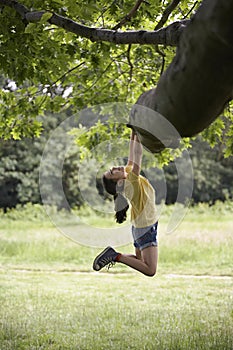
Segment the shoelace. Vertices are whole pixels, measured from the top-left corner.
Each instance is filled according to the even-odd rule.
[[[109,262],[106,266],[107,271],[108,270],[115,265],[116,262],[113,261]]]
[[[98,263],[102,265],[103,268],[105,265],[108,271],[114,264],[115,266],[115,262],[113,260],[112,262],[112,257],[104,257],[106,258],[102,258],[100,262]]]

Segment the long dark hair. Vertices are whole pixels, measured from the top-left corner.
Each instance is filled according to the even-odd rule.
[[[103,177],[103,184],[105,189],[109,194],[113,195],[114,199],[115,208],[114,209],[116,213],[115,214],[115,218],[117,223],[122,223],[126,220],[127,214],[126,214],[129,207],[128,201],[122,193],[122,188],[117,187],[117,182],[112,180],[113,179],[107,179],[104,175]]]

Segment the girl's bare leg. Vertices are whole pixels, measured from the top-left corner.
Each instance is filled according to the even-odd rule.
[[[124,256],[131,257],[135,259],[141,259],[141,251],[137,248],[135,248],[135,255],[131,254],[124,254]],[[123,255],[122,253],[121,255]]]
[[[151,246],[146,248],[141,251],[137,249],[136,250],[136,257],[135,255],[131,255],[121,254],[118,261],[142,273],[148,276],[154,276],[156,272],[157,267],[158,255],[158,247],[154,246]]]

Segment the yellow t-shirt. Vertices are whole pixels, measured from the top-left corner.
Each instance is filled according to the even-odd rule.
[[[126,170],[128,174],[125,183],[124,193],[127,198],[131,204],[131,221],[133,226],[137,228],[141,228],[146,227],[152,225],[157,221],[157,217],[155,201],[155,193],[154,189],[147,179],[141,175],[137,176],[133,171],[132,173],[132,167],[128,166],[127,165]]]

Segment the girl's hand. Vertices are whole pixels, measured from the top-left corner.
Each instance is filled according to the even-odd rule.
[[[143,149],[139,139],[137,135],[136,135],[134,139],[133,154],[133,159],[134,157],[135,159],[136,155],[138,160],[138,156],[141,155],[142,155],[142,153]]]
[[[135,141],[141,144],[139,137],[138,137],[137,133],[134,133],[134,141]]]

